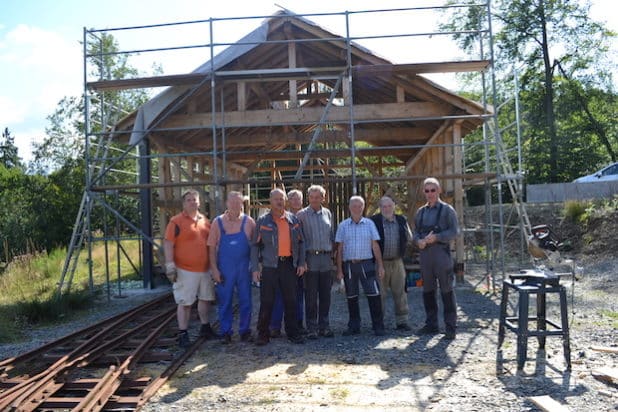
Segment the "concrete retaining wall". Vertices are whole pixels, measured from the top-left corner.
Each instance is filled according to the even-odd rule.
[[[541,184],[533,185],[527,185],[526,190],[528,203],[542,203],[563,202],[569,200],[583,200],[605,198],[610,198],[618,193],[618,181],[612,181],[610,182],[572,183]]]

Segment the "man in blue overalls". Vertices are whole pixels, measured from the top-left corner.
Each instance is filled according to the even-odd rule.
[[[229,191],[226,202],[227,210],[213,221],[208,240],[209,251],[213,277],[216,287],[221,338],[224,345],[232,342],[233,330],[232,326],[233,320],[232,306],[234,289],[237,289],[239,308],[239,333],[241,341],[252,341],[250,326],[251,321],[252,303],[251,298],[250,243],[255,227],[255,222],[251,217],[243,213],[243,196],[240,192]]]

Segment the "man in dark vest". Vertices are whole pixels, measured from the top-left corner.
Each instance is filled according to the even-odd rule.
[[[423,181],[424,194],[427,203],[418,210],[415,217],[414,239],[420,250],[420,266],[423,283],[423,300],[426,313],[426,321],[424,327],[420,329],[419,334],[438,334],[438,308],[436,292],[439,284],[443,304],[446,339],[453,340],[456,335],[456,303],[453,285],[454,281],[453,262],[450,252],[450,243],[458,235],[458,224],[455,210],[448,204],[440,200],[441,188],[439,181],[432,176]]]
[[[378,242],[382,253],[385,272],[384,278],[380,279],[380,285],[383,310],[386,308],[385,303],[388,289],[390,289],[393,298],[395,315],[396,329],[409,332],[408,317],[409,310],[406,289],[406,274],[403,260],[406,250],[407,244],[412,241],[412,234],[406,218],[402,215],[395,214],[395,203],[392,198],[385,196],[379,200],[380,212],[371,217],[377,228],[380,238]]]

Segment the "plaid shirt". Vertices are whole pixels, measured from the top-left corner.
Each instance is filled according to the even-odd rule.
[[[394,216],[392,220],[389,220],[383,217],[384,235],[384,244],[383,259],[392,259],[400,257],[399,254],[399,226]]]
[[[344,261],[351,260],[364,260],[373,258],[372,245],[372,241],[380,239],[376,226],[370,219],[363,217],[357,224],[350,218],[346,219],[338,226],[335,239],[336,243],[343,243],[343,253],[342,257]]]

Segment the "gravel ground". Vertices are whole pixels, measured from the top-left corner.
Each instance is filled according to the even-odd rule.
[[[449,343],[441,335],[429,337],[395,331],[390,299],[386,309],[387,337],[375,337],[370,330],[369,313],[364,299],[361,308],[364,325],[361,336],[341,337],[347,321],[347,310],[343,294],[334,293],[331,311],[331,325],[337,336],[295,345],[280,337],[263,347],[237,341],[227,347],[217,342],[207,342],[176,374],[145,407],[146,411],[235,410],[251,411],[368,410],[417,411],[520,411],[537,410],[525,397],[547,395],[575,411],[618,411],[618,387],[602,383],[591,376],[591,370],[603,366],[617,368],[618,355],[592,351],[592,345],[617,347],[618,311],[618,259],[581,261],[586,269],[584,277],[573,285],[563,281],[569,288],[569,317],[571,328],[572,371],[566,373],[561,338],[548,336],[545,352],[539,350],[535,340],[530,339],[527,362],[523,373],[517,373],[515,358],[515,334],[508,331],[501,356],[496,349],[500,295],[487,290],[481,268],[468,268],[465,283],[457,288],[459,324],[457,339]],[[51,328],[42,328],[31,332],[32,340],[22,345],[0,345],[0,355],[8,357],[150,299],[159,290],[145,294],[135,293],[124,299],[114,299],[79,321]],[[414,329],[422,325],[424,317],[420,289],[414,288],[409,291],[410,322]],[[556,319],[556,303],[548,299],[550,319]]]
[[[592,369],[603,366],[617,367],[617,355],[591,351],[591,345],[618,346],[616,338],[618,304],[616,300],[618,273],[618,261],[589,263],[587,276],[575,284],[573,305],[569,296],[573,369],[566,373],[561,338],[547,337],[546,351],[538,351],[536,340],[530,339],[527,362],[523,373],[517,373],[515,358],[515,334],[508,330],[501,357],[496,349],[499,307],[499,295],[486,292],[481,271],[467,275],[466,282],[457,288],[459,319],[459,329],[456,341],[446,342],[441,335],[429,337],[395,331],[391,304],[387,308],[386,320],[391,329],[385,338],[371,335],[367,305],[360,308],[365,323],[362,335],[353,337],[340,336],[348,321],[344,295],[334,294],[331,321],[337,337],[309,341],[304,345],[295,345],[278,338],[265,347],[236,342],[226,347],[217,342],[207,342],[146,407],[147,411],[232,410],[255,411],[363,410],[504,411],[537,410],[525,397],[547,395],[574,410],[607,411],[618,410],[618,390],[591,377]],[[411,325],[421,327],[424,317],[420,290],[413,288],[409,293]],[[556,305],[549,301],[550,319],[556,319]]]
[[[25,331],[25,339],[20,342],[5,344],[0,344],[0,358],[5,359],[26,352],[81,329],[147,302],[169,291],[165,288],[146,290],[141,287],[141,282],[133,282],[124,286],[121,297],[112,294],[118,291],[112,291],[109,301],[106,295],[97,298],[97,303],[91,308],[75,316],[76,319],[71,319],[66,322],[50,325],[36,327]]]

